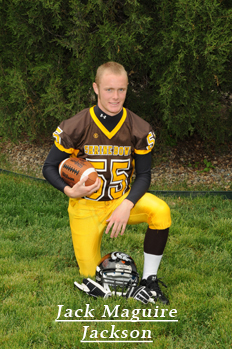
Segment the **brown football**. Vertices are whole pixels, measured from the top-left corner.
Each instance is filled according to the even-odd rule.
[[[88,178],[84,185],[88,186],[93,184],[96,180],[98,176],[98,175],[95,169],[90,162],[85,160],[81,158],[72,158],[72,157],[64,160],[60,163],[59,168],[59,173],[61,177],[70,187],[72,187],[85,176],[88,176]]]

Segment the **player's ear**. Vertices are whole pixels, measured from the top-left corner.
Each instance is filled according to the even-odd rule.
[[[94,91],[98,96],[98,86],[94,81],[93,86]]]

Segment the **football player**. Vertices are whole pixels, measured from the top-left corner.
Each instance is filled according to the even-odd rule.
[[[148,225],[144,241],[144,261],[143,276],[140,284],[151,289],[164,304],[168,304],[168,300],[160,288],[157,274],[163,253],[166,244],[171,223],[170,209],[164,201],[147,192],[151,178],[151,165],[152,157],[151,152],[155,144],[155,134],[151,126],[144,120],[123,106],[126,96],[128,84],[128,76],[123,66],[115,62],[108,62],[98,68],[93,88],[98,100],[96,105],[81,111],[71,118],[62,122],[53,134],[55,141],[44,164],[43,175],[54,187],[63,192],[70,198],[68,208],[72,238],[75,254],[80,270],[80,274],[84,276],[95,276],[96,268],[101,259],[100,249],[103,232],[110,234],[110,238],[116,238],[119,234],[123,235],[127,224],[137,224],[145,221]],[[92,186],[82,186],[87,179],[87,176],[70,188],[59,175],[58,170],[59,163],[69,156],[75,156],[83,158],[91,162],[98,172],[98,178]],[[132,187],[130,184],[135,169],[136,177]]]

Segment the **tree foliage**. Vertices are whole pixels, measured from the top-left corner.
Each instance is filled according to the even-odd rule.
[[[0,51],[0,87],[1,91],[0,110],[0,133],[14,139],[26,134],[32,139],[38,138],[42,134],[50,134],[61,120],[70,117],[80,110],[91,105],[96,101],[91,87],[97,67],[106,61],[113,60],[123,64],[128,72],[130,83],[126,105],[135,112],[163,131],[179,138],[197,132],[204,138],[213,138],[224,139],[232,136],[232,120],[231,105],[224,100],[232,94],[232,12],[229,1],[209,0],[162,0],[32,0],[0,0]]]

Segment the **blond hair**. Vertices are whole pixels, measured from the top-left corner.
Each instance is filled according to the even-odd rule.
[[[127,73],[124,67],[120,64],[116,62],[111,62],[113,61],[105,63],[98,67],[96,74],[95,81],[98,86],[99,86],[100,82],[100,80],[105,71],[107,70],[111,73],[115,74],[116,75],[126,74],[127,79],[128,77]]]

